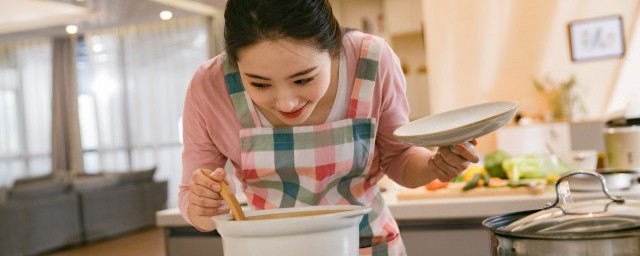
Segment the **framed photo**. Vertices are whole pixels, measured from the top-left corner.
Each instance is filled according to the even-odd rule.
[[[623,57],[625,50],[623,32],[622,20],[621,16],[604,17],[570,22],[568,26],[570,43],[571,57],[573,61],[579,61],[606,58],[619,57]]]

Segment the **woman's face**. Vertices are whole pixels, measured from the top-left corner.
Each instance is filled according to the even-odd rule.
[[[261,42],[239,50],[237,64],[245,89],[254,103],[267,118],[276,126],[288,125],[293,126],[302,124],[309,118],[319,102],[326,93],[330,83],[331,73],[331,55],[327,52],[321,52],[303,42],[290,39],[280,39]]]

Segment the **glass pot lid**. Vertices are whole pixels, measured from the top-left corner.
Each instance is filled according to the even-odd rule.
[[[608,232],[635,229],[640,227],[640,201],[631,200],[627,200],[610,195],[606,187],[604,177],[596,172],[590,171],[571,172],[561,177],[556,184],[556,199],[555,203],[539,211],[519,219],[507,225],[497,228],[498,231],[509,233],[520,234],[552,235],[556,234],[579,234],[599,232]],[[609,199],[594,200],[558,205],[560,194],[558,189],[563,179],[578,174],[587,174],[600,179],[604,193]]]

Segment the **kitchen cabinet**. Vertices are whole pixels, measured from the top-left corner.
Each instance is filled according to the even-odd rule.
[[[565,152],[573,150],[591,150],[604,151],[604,138],[603,136],[604,122],[597,120],[596,121],[574,122],[560,122],[540,123],[518,126],[505,126],[497,131],[497,148],[505,151],[512,155],[533,154],[543,154],[550,153],[550,149],[556,152]]]

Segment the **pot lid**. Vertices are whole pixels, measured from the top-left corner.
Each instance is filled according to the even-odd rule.
[[[621,127],[632,126],[636,126],[640,125],[640,117],[635,117],[629,118],[625,117],[622,117],[613,119],[607,121],[606,124],[609,127]]]
[[[601,232],[608,232],[635,229],[640,227],[640,201],[630,200],[626,200],[618,197],[614,197],[609,194],[604,182],[604,178],[598,173],[591,171],[581,171],[567,174],[561,177],[556,184],[556,188],[558,195],[554,204],[542,210],[533,213],[499,228],[496,230],[508,233],[521,234],[551,235],[558,234],[579,234]],[[559,195],[558,188],[563,179],[578,174],[587,174],[600,178],[602,185],[603,191],[609,199],[594,200],[558,205],[559,199]]]

